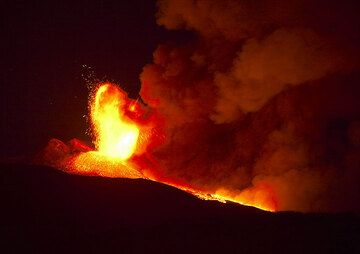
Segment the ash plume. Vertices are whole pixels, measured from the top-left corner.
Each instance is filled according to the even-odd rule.
[[[158,4],[157,23],[169,29],[187,29],[198,35],[195,41],[179,46],[161,44],[154,53],[154,62],[144,67],[141,77],[141,98],[151,107],[157,110],[164,119],[166,142],[157,148],[153,155],[159,163],[158,173],[166,178],[184,181],[199,189],[237,199],[261,199],[265,202],[274,202],[278,210],[313,211],[360,211],[360,205],[360,112],[359,31],[360,25],[357,8],[352,1],[294,1],[176,0],[159,0]],[[262,192],[264,188],[271,191]]]

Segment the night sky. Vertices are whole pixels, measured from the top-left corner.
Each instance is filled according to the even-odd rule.
[[[30,155],[42,148],[52,136],[66,141],[75,137],[89,141],[89,137],[85,134],[88,124],[83,116],[87,114],[87,101],[89,92],[85,81],[93,71],[96,78],[105,81],[112,81],[120,84],[132,97],[137,98],[140,85],[139,76],[144,65],[151,62],[153,52],[159,43],[169,41],[181,41],[187,38],[185,33],[170,32],[157,25],[155,19],[156,1],[136,0],[132,1],[45,1],[39,4],[27,1],[5,1],[1,3],[3,28],[1,82],[1,123],[1,157]]]

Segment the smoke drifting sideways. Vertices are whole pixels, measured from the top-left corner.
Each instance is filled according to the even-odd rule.
[[[166,142],[154,151],[153,156],[159,164],[158,173],[164,177],[185,182],[194,187],[217,195],[230,197],[235,200],[270,199],[276,200],[276,210],[287,210],[309,212],[327,212],[360,211],[360,91],[359,50],[360,40],[358,10],[351,2],[313,1],[273,1],[159,0],[158,4],[157,23],[169,29],[186,29],[196,34],[198,39],[183,45],[172,43],[160,45],[154,53],[153,63],[145,66],[140,77],[142,85],[140,94],[144,102],[161,114],[164,120]],[[271,191],[263,192],[264,188]]]

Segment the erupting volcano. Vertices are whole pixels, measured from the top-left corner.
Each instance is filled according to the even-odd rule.
[[[110,177],[143,178],[171,185],[205,199],[234,202],[270,211],[332,212],[359,210],[360,121],[359,80],[359,37],[355,30],[357,26],[357,13],[350,7],[327,3],[325,12],[322,4],[305,1],[300,4],[273,3],[269,0],[256,3],[232,0],[221,1],[189,0],[158,0],[157,24],[171,30],[188,29],[185,42],[162,44],[153,52],[153,62],[144,66],[140,75],[140,88],[132,91],[139,99],[131,100],[125,91],[110,83],[92,82],[89,103],[93,148],[75,139],[66,144],[54,138],[44,152],[42,162],[70,173]],[[336,27],[332,20],[337,20]]]
[[[97,175],[107,177],[136,178],[143,178],[168,184],[188,192],[206,200],[217,200],[223,202],[230,201],[259,208],[268,211],[276,211],[276,201],[270,188],[262,186],[251,193],[246,193],[234,199],[222,192],[214,193],[204,190],[200,190],[178,180],[159,175],[155,165],[158,165],[151,154],[151,148],[152,144],[162,144],[165,135],[156,130],[160,129],[160,124],[159,117],[154,115],[137,101],[128,98],[127,94],[120,88],[114,84],[106,83],[98,85],[91,94],[89,102],[91,124],[94,141],[95,149],[92,149],[80,141],[75,139],[70,141],[68,145],[71,151],[71,155],[66,156],[54,165],[70,173],[86,175]],[[46,149],[49,157],[52,157],[54,152],[59,146],[68,147],[60,141],[56,140],[52,140]]]
[[[0,200],[2,205],[0,220],[1,253],[207,253],[360,253],[360,55],[360,0],[336,0],[147,0],[115,1],[92,0],[88,1],[45,1],[39,4],[34,1],[2,1],[3,53],[1,108]]]

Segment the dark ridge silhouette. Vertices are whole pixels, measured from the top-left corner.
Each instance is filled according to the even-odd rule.
[[[108,252],[127,253],[185,253],[203,252],[222,253],[257,253],[261,252],[272,253],[278,251],[333,253],[355,252],[360,249],[360,219],[358,214],[312,214],[290,213],[269,213],[253,208],[230,203],[225,204],[214,201],[204,201],[184,192],[159,183],[138,179],[115,179],[69,175],[51,168],[16,164],[3,164],[0,171],[1,219],[0,224],[3,253],[104,253]]]

